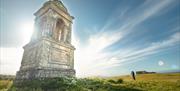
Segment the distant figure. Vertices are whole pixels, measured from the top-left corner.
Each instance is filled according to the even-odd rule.
[[[136,80],[135,76],[135,72],[133,71],[131,71],[131,75],[134,81],[135,80]]]

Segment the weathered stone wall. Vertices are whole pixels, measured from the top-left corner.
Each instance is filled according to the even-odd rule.
[[[42,38],[41,40],[29,44],[24,47],[24,53],[21,65],[20,71],[18,72],[17,73],[17,79],[23,78],[24,79],[30,79],[34,77],[36,78],[41,77],[52,77],[67,76],[75,76],[74,63],[74,47],[71,45],[69,45],[54,41],[54,40],[46,38]]]
[[[75,76],[75,70],[73,69],[31,69],[27,70],[22,70],[17,72],[16,80],[30,79],[43,78],[48,78],[46,77],[51,78],[57,77],[70,76]]]

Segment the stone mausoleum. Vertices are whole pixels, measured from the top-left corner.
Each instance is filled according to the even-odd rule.
[[[75,76],[74,63],[74,51],[75,49],[71,43],[72,23],[73,17],[69,14],[67,9],[60,0],[48,0],[34,15],[36,16],[35,20],[34,29],[35,27],[31,40],[28,44],[23,47],[24,48],[24,52],[21,64],[20,71],[17,72],[16,76],[16,80],[21,79],[32,79],[37,78],[52,77],[71,76]]]

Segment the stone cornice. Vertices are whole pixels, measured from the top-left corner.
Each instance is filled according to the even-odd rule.
[[[37,17],[43,16],[42,15],[44,14],[50,9],[54,10],[56,13],[63,17],[67,20],[72,23],[72,21],[74,18],[75,17],[71,16],[70,15],[66,10],[65,12],[62,8],[58,8],[60,7],[52,3],[48,3],[44,5],[43,4],[43,8],[42,6],[38,11],[33,14]]]
[[[75,47],[71,44],[67,44],[62,42],[58,42],[51,39],[49,38],[44,37],[40,38],[40,39],[36,41],[32,41],[23,47],[23,48],[27,48],[33,46],[34,46],[39,43],[41,42],[39,41],[44,41],[42,40],[49,41],[51,43],[58,44],[56,45],[62,46],[66,48],[68,48],[72,50],[75,50]]]

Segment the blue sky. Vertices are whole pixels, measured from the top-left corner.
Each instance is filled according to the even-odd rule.
[[[180,69],[180,0],[62,0],[65,6],[67,7],[70,14],[75,17],[73,24],[73,38],[72,44],[76,46],[75,57],[75,68],[77,72],[77,76],[105,76],[120,75],[129,74],[131,70],[140,70],[155,71],[159,72],[164,71],[176,71]],[[39,9],[46,0],[1,0],[0,3],[0,18],[1,22],[0,29],[0,46],[1,50],[0,69],[0,73],[7,74],[14,74],[19,68],[22,57],[23,50],[22,46],[29,42],[31,36],[33,23],[34,19],[33,13]]]

